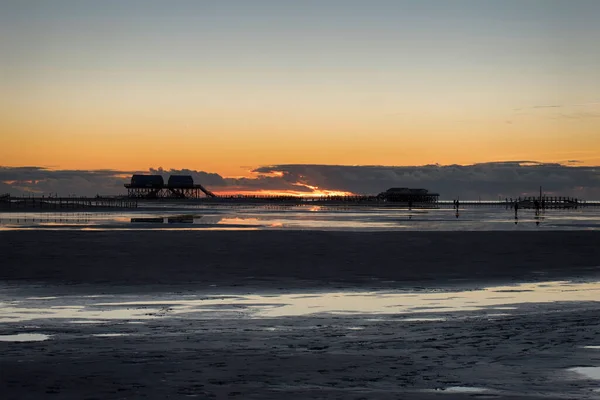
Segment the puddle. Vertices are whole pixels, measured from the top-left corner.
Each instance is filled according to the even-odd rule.
[[[478,398],[497,398],[497,396],[493,394],[491,390],[486,388],[477,387],[459,386],[451,386],[445,388],[425,389],[421,391],[428,392],[442,393],[453,394],[469,394],[475,396]]]
[[[117,295],[110,298],[94,299],[89,296],[71,296],[55,299],[49,305],[47,300],[25,300],[12,304],[4,303],[0,309],[0,322],[19,322],[43,319],[66,319],[75,324],[105,324],[115,320],[132,322],[174,317],[187,319],[242,318],[274,318],[325,314],[334,315],[367,315],[371,318],[388,318],[400,322],[427,322],[446,321],[454,312],[478,312],[484,317],[498,318],[508,316],[503,310],[515,310],[523,304],[563,302],[600,302],[600,282],[579,282],[557,281],[524,284],[459,291],[448,291],[416,289],[412,291],[372,291],[293,293],[273,293],[227,296],[221,295],[191,294],[158,293],[142,295]],[[499,290],[511,294],[500,297],[496,295]]]
[[[22,334],[6,335],[0,335],[0,342],[31,342],[44,341],[49,339],[51,336],[43,334],[27,333]]]
[[[165,310],[160,307],[137,307],[127,308],[119,307],[118,303],[111,304],[106,303],[114,307],[99,307],[95,304],[90,304],[85,306],[65,305],[50,307],[32,304],[22,304],[17,307],[4,307],[0,308],[0,323],[5,322],[19,322],[43,319],[69,319],[73,323],[106,323],[112,320],[127,320],[131,319],[144,320],[157,318],[164,314]],[[82,302],[81,298],[71,296],[65,301],[74,302]]]
[[[482,393],[487,392],[490,390],[486,388],[473,387],[457,386],[452,386],[454,387],[449,387],[442,389],[441,390],[445,392],[452,393]]]
[[[589,379],[598,380],[600,380],[600,367],[573,367],[575,368],[570,368],[569,371],[571,371],[583,376]]]
[[[400,321],[405,322],[429,322],[444,321],[447,319],[443,318],[405,318],[400,320]]]
[[[131,334],[125,333],[105,333],[101,334],[92,334],[92,336],[97,337],[117,337],[128,336]]]
[[[72,320],[74,321],[70,321],[70,323],[77,324],[103,324],[111,322],[112,321],[100,320]]]

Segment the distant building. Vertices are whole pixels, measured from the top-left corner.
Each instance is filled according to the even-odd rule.
[[[381,193],[377,197],[381,200],[392,202],[415,203],[437,203],[439,196],[437,193],[431,193],[426,189],[419,188],[415,189],[411,188],[391,188],[386,191]]]
[[[216,197],[216,195],[199,184],[195,183],[192,176],[188,175],[171,175],[166,185],[161,175],[136,175],[131,176],[131,182],[123,185],[128,189],[128,197],[132,198],[155,199],[159,198],[184,199],[207,197]]]
[[[129,186],[126,185],[126,187],[137,188],[145,188],[160,189],[164,187],[164,181],[162,175],[133,175],[131,178],[131,182]]]
[[[169,187],[178,188],[193,188],[194,186],[194,181],[192,176],[188,175],[171,175],[168,180],[168,185]]]

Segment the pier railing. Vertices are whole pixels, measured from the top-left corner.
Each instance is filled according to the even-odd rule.
[[[572,197],[562,196],[544,196],[540,197],[530,196],[499,200],[458,200],[459,207],[502,207],[514,209],[514,207],[528,209],[564,209],[584,207],[596,207],[600,206],[600,202],[596,201],[587,201]],[[438,201],[438,205],[442,207],[452,207],[456,208],[457,202],[454,200],[450,201],[446,200]]]
[[[43,210],[66,209],[102,209],[106,208],[129,209],[138,207],[137,200],[121,197],[53,197],[15,196],[5,195],[0,197],[0,209],[28,209]]]
[[[359,195],[355,196],[327,196],[311,197],[289,196],[245,195],[243,196],[222,196],[210,198],[206,197],[198,199],[162,199],[142,200],[149,205],[157,201],[180,201],[191,202],[195,204],[241,206],[245,205],[286,206],[300,206],[305,205],[316,206],[355,207],[353,206],[403,208],[457,208],[493,207],[512,209],[516,207],[524,209],[530,208],[543,209],[567,209],[589,207],[600,207],[600,201],[587,201],[571,197],[557,196],[527,197],[499,200],[446,200],[401,202],[403,201],[388,201],[376,196]],[[103,208],[118,209],[129,209],[138,207],[138,199],[134,199],[123,196],[69,197],[20,196],[0,195],[0,209],[33,209],[37,210],[54,209],[99,209]]]

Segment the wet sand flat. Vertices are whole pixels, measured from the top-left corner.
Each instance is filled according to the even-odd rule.
[[[120,285],[181,285],[264,288],[280,287],[387,286],[395,287],[405,284],[437,284],[464,282],[516,281],[535,279],[547,280],[564,277],[595,276],[600,272],[600,231],[534,232],[338,232],[312,231],[226,231],[222,232],[182,231],[33,231],[0,231],[0,253],[2,257],[1,280],[5,282],[39,282]]]
[[[506,315],[486,315],[470,312],[448,314],[446,320],[412,320],[392,315],[376,318],[372,315],[309,315],[301,317],[259,318],[237,318],[233,316],[171,315],[167,308],[150,320],[90,321],[84,325],[49,319],[0,324],[0,335],[14,335],[18,332],[44,332],[48,340],[25,342],[0,341],[3,398],[116,399],[134,398],[269,399],[464,399],[576,399],[598,399],[598,382],[574,372],[574,368],[592,369],[600,364],[600,350],[584,348],[600,343],[600,307],[594,303],[570,303],[547,306],[528,305]]]
[[[598,289],[597,279],[600,271],[599,232],[394,232],[374,233],[299,231],[209,232],[9,231],[0,233],[0,281],[0,388],[3,398],[104,399],[146,398],[255,399],[530,399],[599,398],[598,381],[582,374],[600,367],[600,302],[594,295]],[[342,310],[323,293],[343,293],[359,302]],[[537,280],[537,285],[499,287],[484,293],[475,289],[496,282],[506,284]],[[561,291],[558,303],[535,297],[539,291]],[[386,310],[371,309],[369,296],[382,296]],[[577,279],[554,288],[547,280]],[[391,298],[390,290],[400,290],[399,298]],[[213,296],[221,292],[222,302]]]

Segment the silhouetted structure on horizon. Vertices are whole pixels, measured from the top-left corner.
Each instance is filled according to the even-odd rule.
[[[124,185],[128,190],[128,198],[146,199],[169,198],[192,199],[196,199],[204,197],[216,197],[216,195],[199,184],[195,184],[192,176],[186,175],[171,175],[166,186],[162,175],[133,175],[129,184]]]
[[[418,208],[443,208],[450,207],[457,208],[457,199],[452,202],[439,200],[440,194],[421,188],[394,187],[375,195],[341,195],[311,196],[252,194],[235,194],[217,195],[194,181],[191,175],[171,175],[166,183],[161,175],[132,175],[130,183],[123,185],[128,189],[127,197],[131,199],[180,199],[203,200],[206,204],[269,205],[304,205],[342,206],[361,205]],[[516,199],[492,200],[476,201],[472,200],[460,201],[460,206],[467,207],[485,207],[496,206],[512,208],[517,200],[522,208],[536,208],[536,200],[540,209],[549,208],[576,208],[580,206],[600,206],[599,202],[586,202],[576,198],[543,196],[540,189],[540,197],[529,197]]]
[[[391,188],[386,191],[379,194],[377,197],[381,200],[389,202],[396,202],[412,204],[434,204],[438,202],[439,194],[430,192],[426,189],[418,188],[419,189],[405,188]]]

